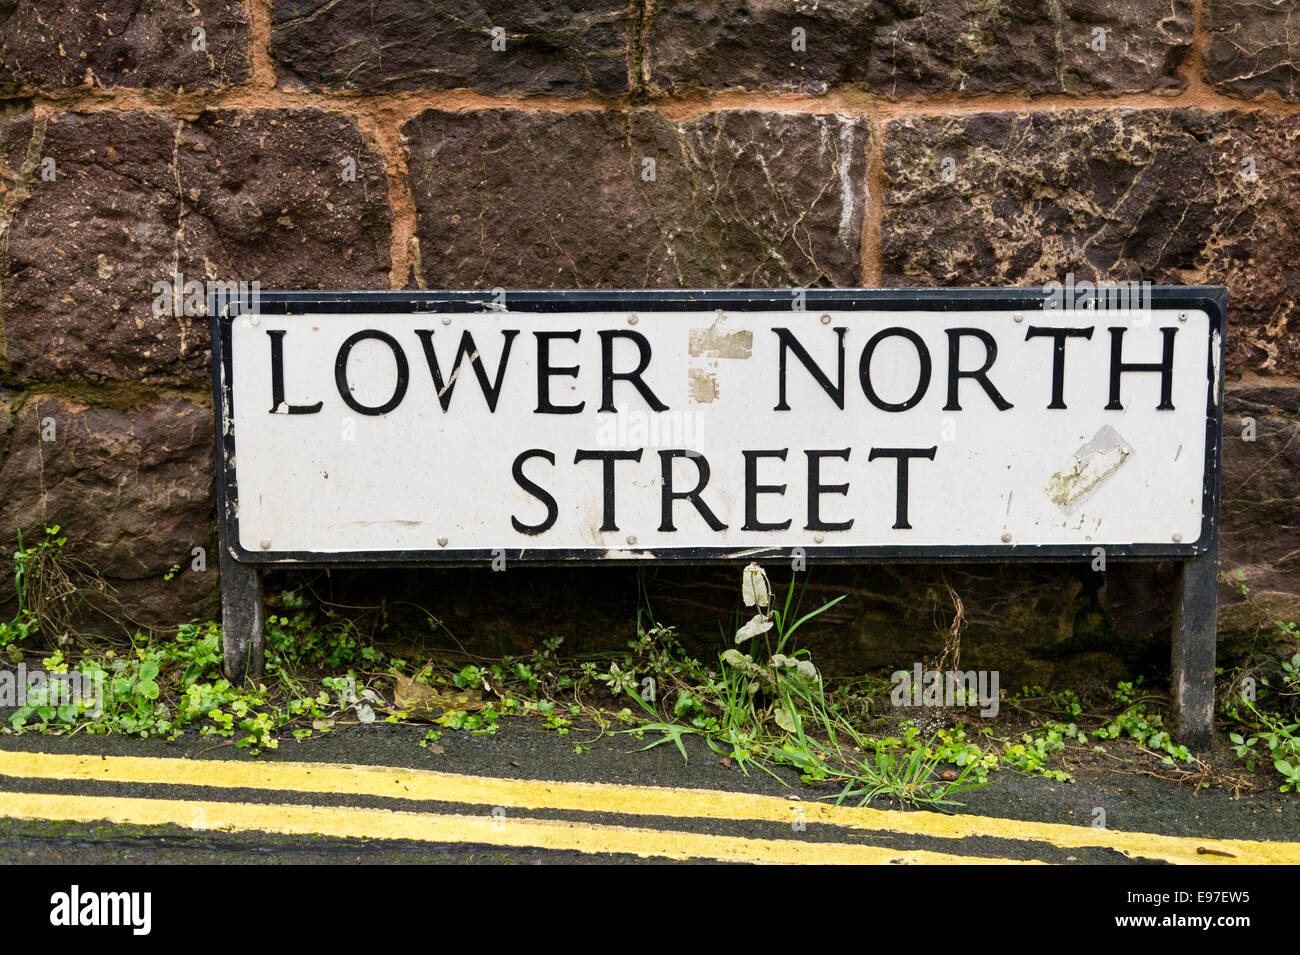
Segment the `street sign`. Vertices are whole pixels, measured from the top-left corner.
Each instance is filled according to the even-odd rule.
[[[502,567],[511,562],[750,561],[781,556],[806,561],[1048,560],[1173,559],[1181,563],[1174,627],[1172,692],[1177,733],[1192,748],[1208,745],[1212,720],[1217,598],[1218,512],[1226,294],[1222,288],[1052,285],[1037,289],[379,292],[214,294],[211,302],[225,673],[233,680],[262,670],[264,617],[261,570],[273,566],[454,564]]]
[[[1222,333],[1221,311],[1210,301],[1173,301],[1153,290],[1123,308],[1049,308],[1047,298],[994,301],[953,291],[937,298],[820,293],[793,310],[789,293],[640,294],[624,301],[594,293],[508,293],[501,298],[444,295],[261,296],[260,311],[221,320],[225,509],[238,557],[245,561],[423,561],[653,559],[748,557],[800,548],[828,557],[1052,556],[1196,553],[1212,530],[1207,485],[1218,452],[1212,438]]]

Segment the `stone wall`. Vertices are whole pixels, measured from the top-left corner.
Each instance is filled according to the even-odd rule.
[[[947,0],[633,0],[444,0],[10,0],[0,16],[0,540],[61,522],[76,553],[98,566],[140,619],[160,623],[212,612],[217,573],[189,570],[195,546],[215,554],[206,320],[155,314],[158,281],[256,279],[266,288],[610,287],[1038,284],[1074,273],[1078,279],[1227,284],[1231,298],[1224,496],[1224,567],[1278,609],[1300,605],[1300,7],[1296,0],[1018,0],[990,5]],[[1042,585],[1030,572],[997,572],[966,607],[990,638],[1004,620],[1019,637],[1090,652],[1093,631],[1078,622],[1128,600],[1089,583]],[[897,574],[875,590],[878,608],[921,608]],[[1225,586],[1224,628],[1251,629],[1255,611],[1232,606]],[[874,636],[859,627],[852,645],[867,648]]]

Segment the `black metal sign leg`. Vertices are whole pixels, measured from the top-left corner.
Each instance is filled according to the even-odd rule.
[[[1209,748],[1213,722],[1217,623],[1217,592],[1218,560],[1217,547],[1182,564],[1178,587],[1172,651],[1172,692],[1175,727],[1178,740],[1192,750],[1203,751]]]
[[[226,677],[236,685],[245,678],[260,679],[263,673],[265,616],[261,572],[258,568],[237,562],[223,544],[220,549],[220,562],[223,640],[223,671]]]

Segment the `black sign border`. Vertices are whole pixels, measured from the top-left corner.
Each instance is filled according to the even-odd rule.
[[[497,313],[501,291],[511,312],[620,311],[786,311],[800,313],[835,310],[958,312],[980,310],[1048,311],[1053,298],[1042,286],[1029,288],[632,290],[329,291],[257,292],[256,305],[262,315],[385,313]],[[673,547],[607,557],[608,548],[553,549],[548,548],[334,552],[246,550],[239,545],[231,357],[231,322],[249,309],[240,307],[247,299],[233,292],[214,292],[209,299],[218,514],[221,543],[238,562],[265,568],[280,566],[482,566],[504,554],[507,561],[584,566],[667,563],[685,564],[793,558],[795,548]],[[1170,560],[1217,552],[1218,536],[1227,291],[1221,286],[1153,286],[1149,288],[1151,308],[1201,310],[1209,315],[1211,335],[1207,352],[1206,442],[1201,533],[1195,542],[1104,545],[1107,559]],[[941,560],[1008,562],[1090,560],[1097,545],[1022,544],[1015,543],[974,546],[914,545],[839,546],[798,545],[810,560],[847,563],[926,562]],[[803,294],[802,308],[795,308],[799,291]]]

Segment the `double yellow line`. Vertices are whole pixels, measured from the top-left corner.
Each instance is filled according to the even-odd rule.
[[[19,819],[180,826],[185,828],[358,838],[624,854],[646,857],[787,863],[865,863],[970,864],[1008,863],[1016,860],[808,839],[799,827],[828,826],[843,830],[949,839],[996,838],[1065,849],[1110,848],[1129,856],[1180,863],[1300,863],[1300,843],[1193,839],[976,816],[877,810],[722,791],[593,783],[506,779],[391,767],[301,762],[256,762],[34,753],[0,751],[0,775],[14,778],[158,785],[391,798],[485,807],[477,814],[403,811],[347,806],[0,792],[0,815]],[[793,826],[789,838],[752,838],[655,828],[598,824],[582,819],[537,819],[512,815],[535,810],[695,820],[776,822]]]

